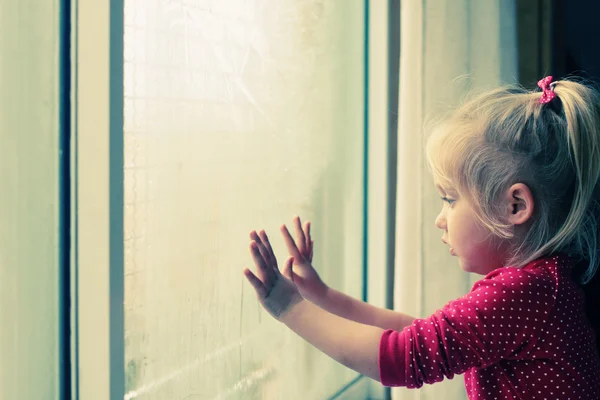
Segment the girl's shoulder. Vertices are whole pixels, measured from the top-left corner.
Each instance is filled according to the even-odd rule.
[[[571,258],[563,254],[556,254],[558,255],[544,256],[532,261],[523,267],[507,266],[499,268],[487,274],[483,279],[518,280],[540,279],[545,280],[552,278],[557,278],[558,274],[570,273],[573,267],[573,262]]]
[[[489,273],[482,279],[474,284],[472,291],[482,287],[495,287],[508,289],[512,292],[518,289],[535,289],[536,292],[542,292],[553,293],[556,289],[559,280],[564,271],[568,271],[572,268],[572,264],[569,258],[561,255],[557,255],[538,258],[522,267],[507,266],[499,268]]]

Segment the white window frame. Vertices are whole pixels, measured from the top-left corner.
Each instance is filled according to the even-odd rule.
[[[393,204],[389,204],[390,190],[394,190],[390,185],[389,132],[390,112],[395,114],[396,110],[390,110],[388,93],[391,89],[389,85],[389,68],[389,27],[390,1],[366,0],[368,12],[368,98],[368,129],[368,226],[367,230],[368,242],[367,276],[368,292],[367,301],[371,304],[383,308],[390,305],[390,298],[394,288],[388,284],[388,272],[394,268],[394,260],[389,257],[390,238],[395,230],[395,220],[389,219],[388,212]],[[390,397],[389,389],[384,388],[379,382],[363,377],[368,380],[368,393],[366,398],[374,400],[383,400]]]
[[[72,250],[74,311],[73,316],[73,397],[88,400],[124,399],[124,340],[123,199],[123,0],[76,0],[72,2],[73,100],[72,185],[73,189],[72,216],[73,225]]]

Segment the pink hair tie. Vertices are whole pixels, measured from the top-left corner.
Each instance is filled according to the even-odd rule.
[[[538,86],[544,91],[540,99],[540,104],[544,104],[548,103],[557,96],[553,90],[553,86],[557,83],[556,82],[552,82],[553,76],[548,76],[539,81]]]

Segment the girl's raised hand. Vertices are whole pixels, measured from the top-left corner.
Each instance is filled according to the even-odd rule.
[[[327,290],[327,285],[322,281],[317,272],[311,264],[313,255],[313,242],[310,235],[310,222],[306,221],[303,228],[299,217],[298,216],[293,219],[294,228],[296,233],[296,242],[291,236],[285,225],[281,225],[281,232],[289,252],[293,259],[293,270],[292,264],[284,266],[283,274],[294,282],[303,296],[309,300],[317,303]]]
[[[266,247],[259,238],[259,241],[253,240],[250,245],[250,249],[257,271],[256,275],[248,268],[244,268],[244,274],[256,291],[259,301],[267,311],[275,318],[279,320],[295,305],[302,301],[303,299],[294,283],[282,275],[278,268],[276,259],[270,246]],[[292,269],[293,258],[289,257],[286,261],[284,268]],[[256,236],[256,232],[252,231],[250,237]],[[267,238],[263,230],[261,233]],[[266,242],[268,245],[268,238]]]

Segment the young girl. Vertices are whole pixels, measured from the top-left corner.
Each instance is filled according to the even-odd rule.
[[[600,310],[591,307],[580,285],[592,280],[598,265],[600,193],[600,97],[594,89],[570,80],[552,82],[549,76],[538,83],[542,91],[533,92],[513,87],[493,90],[466,103],[436,129],[427,142],[427,160],[444,205],[434,224],[442,231],[442,240],[464,271],[485,275],[467,295],[450,302],[428,318],[418,319],[389,310],[380,309],[347,296],[324,285],[311,264],[313,244],[308,223],[303,230],[299,218],[295,218],[296,242],[284,225],[280,228],[290,254],[281,273],[265,232],[251,232],[251,251],[258,275],[245,268],[244,273],[256,291],[260,302],[271,315],[335,360],[388,386],[418,387],[463,373],[469,399],[600,399],[600,359],[591,320]]]

